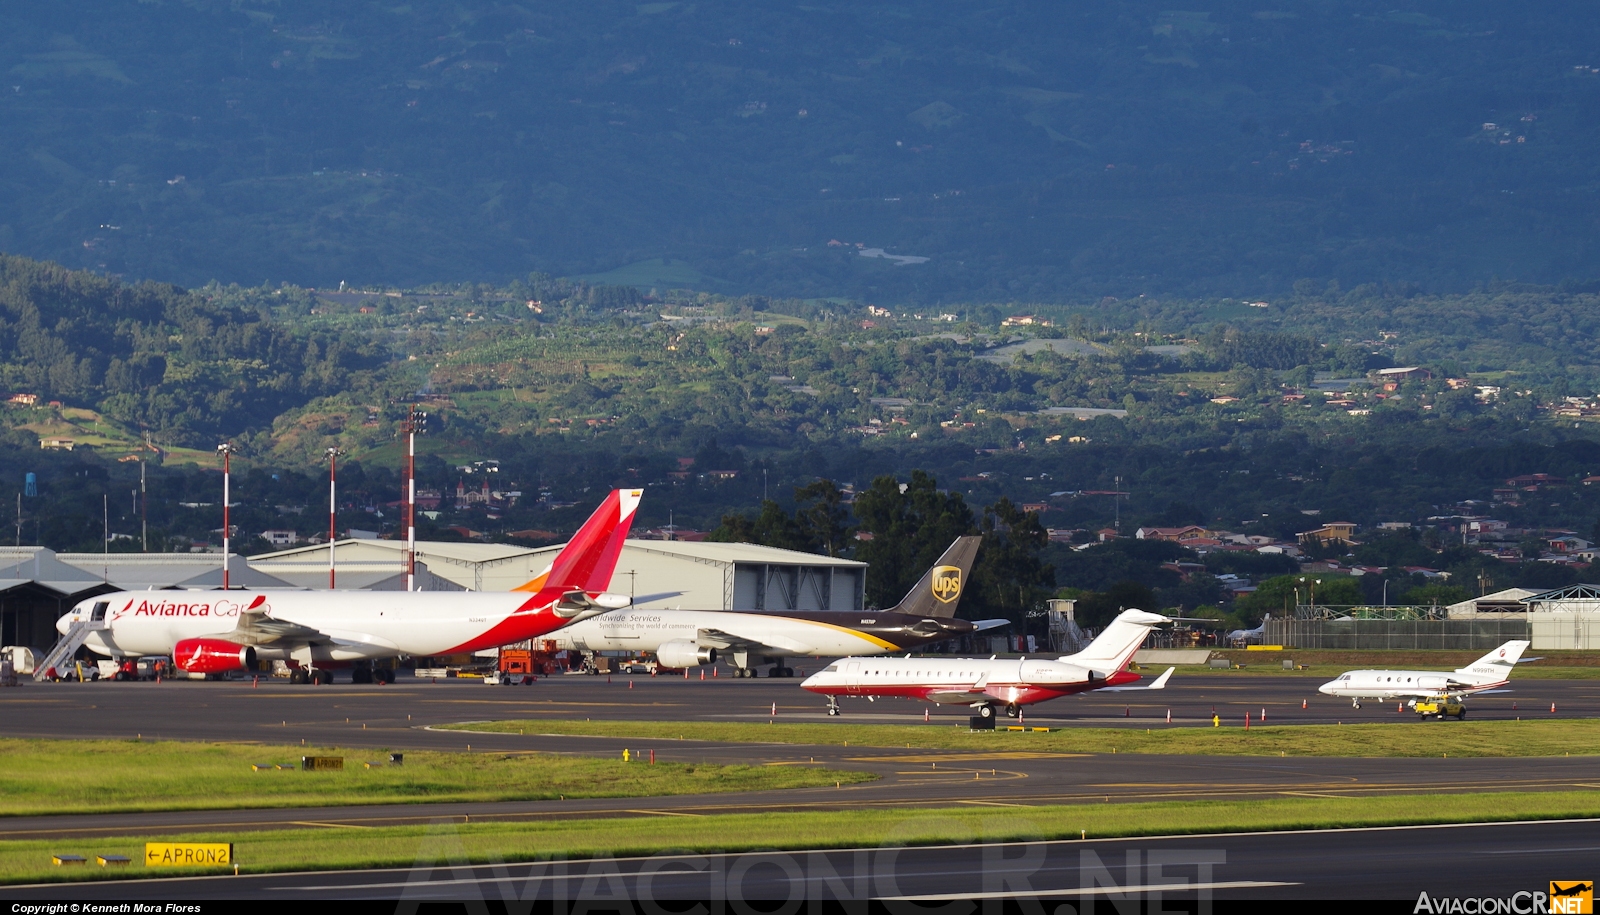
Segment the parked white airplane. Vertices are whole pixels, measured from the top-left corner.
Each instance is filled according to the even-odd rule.
[[[920,699],[939,704],[971,705],[979,717],[993,717],[996,703],[1003,703],[1009,717],[1018,717],[1021,706],[1091,690],[1162,689],[1174,671],[1171,667],[1147,687],[1126,687],[1141,677],[1125,669],[1153,626],[1169,621],[1167,617],[1134,609],[1124,611],[1082,651],[1053,660],[1006,659],[880,658],[843,658],[801,683],[802,688],[828,697],[828,714],[839,715],[838,696],[892,697]]]
[[[1530,645],[1529,641],[1511,640],[1465,667],[1450,672],[1403,670],[1356,670],[1347,672],[1319,687],[1319,692],[1327,695],[1352,698],[1354,707],[1359,708],[1361,699],[1412,699],[1457,698],[1504,687],[1521,655]]]
[[[1254,629],[1243,629],[1233,630],[1227,633],[1225,638],[1229,644],[1244,643],[1260,643],[1264,637],[1266,622],[1270,618],[1270,614],[1263,617],[1262,623]]]
[[[980,536],[958,537],[897,606],[881,611],[739,611],[626,609],[605,613],[568,626],[547,639],[557,650],[654,652],[660,666],[678,669],[713,664],[720,655],[731,655],[737,676],[755,676],[752,661],[773,661],[772,677],[793,676],[792,670],[784,665],[784,658],[898,652],[920,645],[1006,625],[1008,620],[967,621],[953,617],[981,540]]]
[[[63,637],[46,666],[63,664],[80,642],[96,652],[115,658],[169,654],[178,667],[192,673],[212,674],[254,668],[258,660],[286,660],[294,666],[293,682],[332,683],[332,668],[367,659],[464,653],[538,637],[578,619],[630,604],[628,596],[605,593],[641,497],[640,489],[612,491],[543,574],[517,592],[248,591],[242,590],[196,592],[152,591],[118,592],[85,599],[56,623]],[[357,670],[356,678],[388,677],[390,672]]]

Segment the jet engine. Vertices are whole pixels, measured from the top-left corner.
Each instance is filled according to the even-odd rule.
[[[182,640],[176,644],[173,654],[176,667],[192,673],[214,674],[237,670],[249,670],[256,666],[256,653],[255,648],[224,640],[199,638]]]
[[[686,669],[715,663],[717,656],[716,648],[701,645],[689,640],[673,640],[661,644],[656,652],[657,662],[661,666],[673,669]]]

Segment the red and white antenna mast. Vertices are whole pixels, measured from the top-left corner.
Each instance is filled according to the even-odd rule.
[[[222,588],[227,591],[230,587],[230,569],[229,565],[231,526],[230,509],[230,491],[231,455],[236,448],[229,442],[218,446],[217,450],[224,456],[224,490],[223,494],[224,522],[222,533]]]
[[[329,589],[333,591],[336,587],[335,557],[336,543],[336,473],[337,457],[345,453],[337,447],[329,447],[326,452],[330,460],[329,542]]]

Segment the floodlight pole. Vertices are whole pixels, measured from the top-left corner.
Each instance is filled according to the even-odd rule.
[[[225,591],[230,589],[230,575],[229,560],[231,527],[230,500],[231,455],[235,447],[229,442],[218,446],[217,450],[224,456],[224,524],[222,532],[223,549],[222,564],[222,586]]]
[[[334,590],[336,586],[335,558],[336,542],[336,471],[337,457],[344,453],[336,447],[329,447],[326,452],[330,460],[329,542],[329,590]]]

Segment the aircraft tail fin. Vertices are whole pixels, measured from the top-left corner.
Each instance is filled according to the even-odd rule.
[[[1531,643],[1524,640],[1512,640],[1507,642],[1465,667],[1457,670],[1456,674],[1469,675],[1498,674],[1501,679],[1506,679],[1514,668],[1518,660]]]
[[[892,612],[939,618],[952,618],[966,585],[981,538],[977,536],[961,536],[956,539],[918,581]]]
[[[613,490],[558,554],[547,569],[536,578],[512,590],[524,592],[554,591],[560,593],[577,590],[593,593],[605,591],[608,587],[642,495],[642,490]]]
[[[1093,670],[1111,672],[1122,670],[1132,658],[1154,626],[1169,621],[1164,616],[1135,609],[1128,609],[1119,614],[1089,645],[1075,654],[1062,657],[1061,661]]]

